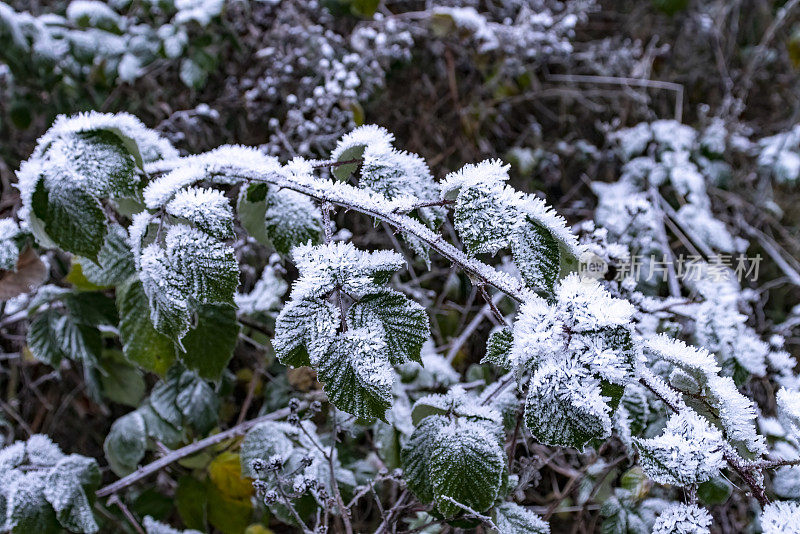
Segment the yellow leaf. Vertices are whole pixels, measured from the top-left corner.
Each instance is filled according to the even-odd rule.
[[[94,284],[87,279],[83,273],[81,264],[78,263],[73,257],[70,270],[66,276],[64,281],[70,282],[76,289],[87,291],[94,291],[103,289],[107,289],[105,287]]]
[[[245,534],[272,534],[274,532],[264,526],[259,524],[253,524],[248,526],[244,533]]]
[[[209,466],[209,477],[216,488],[218,488],[221,494],[229,498],[237,500],[249,498],[255,492],[250,481],[242,476],[239,455],[235,453],[228,452],[224,452],[213,460]]]

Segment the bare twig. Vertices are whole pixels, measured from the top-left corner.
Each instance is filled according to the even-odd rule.
[[[100,489],[96,493],[97,498],[111,495],[136,483],[181,459],[196,453],[204,449],[235,437],[243,435],[252,427],[262,422],[276,420],[286,417],[290,412],[289,408],[283,408],[269,414],[250,420],[246,421],[220,433],[208,437],[171,452],[165,456],[138,469],[133,473],[119,480]]]

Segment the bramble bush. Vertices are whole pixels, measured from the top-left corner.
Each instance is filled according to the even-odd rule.
[[[800,3],[793,0],[753,17],[753,27],[726,38],[718,29],[747,11],[746,3],[655,1],[638,6],[623,19],[637,27],[642,12],[672,33],[675,48],[616,35],[601,38],[594,27],[617,3],[592,0],[412,3],[341,0],[321,2],[225,2],[214,0],[143,2],[73,0],[34,14],[0,2],[0,131],[10,133],[0,166],[0,387],[0,531],[15,533],[179,533],[360,532],[633,533],[800,532],[800,376],[797,372],[800,270],[794,192],[800,180],[800,116],[755,128],[747,113],[781,114],[795,50],[770,43]],[[670,73],[714,103],[682,111],[697,95],[649,79],[653,67],[675,53]],[[779,78],[771,104],[748,101],[749,89],[771,83],[758,75],[761,62]],[[644,93],[654,88],[676,93],[667,107]],[[602,101],[631,99],[626,109]],[[561,109],[542,103],[559,97]],[[146,95],[148,83],[164,94]],[[619,87],[617,92],[579,86]]]

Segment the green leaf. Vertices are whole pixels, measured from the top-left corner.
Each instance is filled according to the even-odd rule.
[[[32,212],[44,223],[46,235],[64,250],[96,261],[104,242],[107,229],[105,214],[99,201],[75,182],[71,176],[61,176],[55,180],[39,179],[32,196]]]
[[[385,412],[392,404],[392,389],[394,373],[386,354],[386,346],[380,335],[361,327],[338,335],[330,347],[328,352],[319,362],[317,368],[319,382],[324,383],[324,390],[333,404],[338,408],[362,420],[368,421],[378,418],[385,421]]]
[[[500,367],[509,371],[510,367],[508,359],[509,354],[511,350],[513,342],[513,330],[509,327],[502,327],[492,332],[489,337],[486,348],[486,353],[480,363],[483,364],[489,363]]]
[[[417,303],[412,301],[400,293],[389,289],[385,289],[381,291],[367,295],[352,305],[348,312],[348,323],[351,328],[358,328],[379,323],[383,328],[383,337],[389,358],[393,365],[398,365],[412,360],[421,363],[420,351],[424,343],[430,335],[430,328],[427,315],[423,307]]]
[[[435,501],[440,512],[446,516],[451,516],[464,512],[462,508],[453,503],[450,499],[479,512],[484,511],[491,507],[497,497],[503,482],[505,471],[505,456],[501,445],[494,434],[488,431],[485,424],[466,420],[459,420],[440,430],[431,451],[429,472]]]
[[[243,476],[255,479],[260,477],[252,467],[252,461],[257,459],[266,460],[275,455],[279,455],[286,460],[292,452],[294,447],[292,441],[288,436],[296,434],[298,429],[286,423],[269,421],[258,424],[248,431],[240,447],[240,463]]]
[[[108,287],[120,285],[135,275],[135,268],[133,255],[127,241],[127,234],[121,226],[113,224],[109,229],[103,245],[98,254],[96,263],[85,258],[78,259],[84,275],[88,281],[99,286]]]
[[[559,243],[545,227],[526,217],[526,224],[519,230],[515,234],[512,244],[513,259],[518,268],[523,279],[530,288],[543,289],[551,293],[561,269],[561,257]]]
[[[194,370],[203,378],[211,380],[218,380],[233,355],[234,349],[237,343],[240,327],[236,317],[236,312],[233,306],[225,304],[207,304],[199,307],[197,311],[197,325],[186,334],[182,341],[184,350],[180,352],[181,361],[190,369]]]
[[[266,184],[252,184],[247,188],[243,188],[239,197],[237,207],[237,212],[240,222],[249,235],[264,245],[271,245],[266,226],[266,209],[267,211],[266,198],[268,187]]]
[[[401,451],[401,462],[404,475],[408,487],[421,502],[426,503],[432,502],[434,497],[433,490],[429,475],[429,461],[431,454],[431,450],[436,441],[439,431],[449,423],[446,417],[435,415],[423,419],[414,430],[410,438]]]
[[[73,454],[60,460],[48,474],[44,494],[46,498],[55,511],[58,519],[63,527],[73,532],[90,533],[97,532],[98,526],[93,516],[92,507],[94,500],[94,491],[99,485],[101,479],[99,469],[94,459]]]
[[[697,490],[698,497],[702,503],[708,506],[712,506],[724,504],[730,497],[732,493],[732,485],[723,476],[718,476],[700,484]]]
[[[267,234],[275,249],[282,254],[288,254],[294,246],[310,242],[314,244],[319,243],[322,230],[322,222],[320,209],[305,195],[289,190],[283,190],[275,191],[271,189],[266,199],[265,223]]]
[[[340,310],[336,305],[321,299],[304,299],[289,301],[281,311],[276,320],[275,334],[273,345],[278,359],[285,365],[294,367],[307,366],[311,364],[309,354],[317,355],[325,353],[333,340],[341,320]]]
[[[118,316],[117,309],[113,300],[100,292],[92,291],[90,292],[77,292],[66,296],[63,301],[71,317],[76,323],[89,326],[105,325],[112,326],[116,326],[118,322]]]
[[[180,380],[183,373],[180,366],[175,366],[169,370],[165,379],[157,383],[153,388],[150,395],[149,400],[150,405],[155,413],[162,419],[174,428],[179,429],[183,426],[182,422],[183,415],[177,405],[177,399],[180,392]]]
[[[141,283],[137,280],[122,288],[117,295],[120,319],[119,328],[124,354],[128,360],[135,363],[145,369],[164,375],[176,358],[176,349],[174,343],[165,335],[156,330],[150,318],[150,310],[146,296]]]
[[[110,351],[105,353],[101,363],[100,381],[103,395],[111,401],[137,408],[145,393],[146,387],[141,371],[123,359],[122,354]]]
[[[60,365],[61,360],[66,356],[61,347],[57,330],[57,325],[62,316],[57,311],[50,309],[37,315],[31,323],[27,333],[27,345],[34,357],[38,360],[48,364],[57,369]]]
[[[523,507],[511,502],[505,502],[495,508],[495,523],[498,528],[498,534],[549,534],[550,531],[549,526],[541,517]]]
[[[183,523],[189,528],[201,531],[207,531],[207,504],[206,485],[193,477],[185,474],[178,479],[178,485],[175,494],[176,507]]]
[[[103,446],[106,458],[112,471],[120,477],[127,475],[136,470],[140,461],[144,458],[147,442],[147,433],[144,419],[139,411],[134,411],[116,420],[111,427]]]
[[[176,398],[176,405],[188,423],[200,434],[206,434],[217,424],[220,405],[219,400],[215,392],[207,383],[192,372],[188,371],[182,374],[179,383],[179,392]]]

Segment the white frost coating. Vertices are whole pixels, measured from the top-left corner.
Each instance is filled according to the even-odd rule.
[[[180,217],[188,220],[200,228],[219,238],[232,237],[233,212],[228,198],[219,190],[199,188],[190,188],[179,191],[166,207],[167,213],[176,217]]]
[[[19,235],[20,229],[16,222],[12,219],[8,218],[0,219],[0,269],[4,269],[9,270],[14,268],[17,262],[19,251],[16,244],[13,239]]]
[[[384,250],[373,252],[360,250],[348,242],[336,242],[315,246],[309,244],[296,247],[291,253],[301,275],[293,286],[290,298],[294,300],[326,294],[338,285],[346,292],[359,295],[364,291],[374,287],[376,277],[387,279],[391,274],[405,266],[405,261],[401,255],[393,251]]]
[[[462,386],[456,385],[449,390],[446,394],[432,394],[421,397],[414,405],[415,409],[419,406],[429,406],[434,407],[444,412],[452,414],[461,417],[466,417],[482,419],[498,425],[502,425],[502,416],[497,410],[486,404],[481,404],[477,398],[466,393]]]
[[[493,160],[486,160],[476,164],[467,164],[457,171],[452,172],[447,175],[440,185],[442,198],[454,198],[456,194],[460,189],[476,186],[489,186],[507,181],[509,178],[508,172],[510,168],[510,164],[505,164],[499,160],[495,159]]]
[[[355,129],[342,137],[338,142],[331,154],[331,159],[335,161],[341,160],[343,154],[359,147],[390,148],[391,144],[394,140],[394,136],[384,128],[374,125],[365,125]]]
[[[663,146],[675,151],[685,151],[691,149],[697,140],[697,132],[691,127],[680,123],[674,120],[657,120],[650,124],[653,134],[654,140]]]
[[[783,388],[781,388],[776,395],[777,408],[779,420],[786,430],[796,439],[800,439],[800,392]]]
[[[666,334],[660,334],[647,340],[645,344],[647,348],[657,357],[684,368],[698,371],[705,375],[715,375],[719,373],[720,369],[714,357],[707,350],[688,345],[682,341],[668,337]]]
[[[653,527],[652,534],[706,534],[710,533],[709,527],[712,523],[712,518],[707,510],[696,505],[689,505],[681,503],[671,503],[661,514],[657,519]]]
[[[143,524],[146,534],[202,534],[196,530],[178,530],[164,523],[158,521],[147,515],[144,519]]]
[[[91,27],[97,26],[105,21],[111,22],[118,26],[121,21],[121,17],[103,2],[95,0],[74,0],[67,6],[66,13],[67,18],[72,22],[76,22],[82,19],[86,19]]]
[[[281,303],[281,298],[285,293],[288,287],[287,283],[279,277],[274,266],[269,265],[264,268],[261,276],[249,293],[245,294],[237,293],[234,298],[239,314],[251,314],[259,312],[266,312],[273,311],[279,308]]]
[[[634,310],[631,304],[624,300],[613,298],[596,280],[584,280],[576,275],[569,275],[555,289],[556,300],[554,306],[541,299],[530,299],[522,305],[514,326],[514,340],[510,355],[510,363],[521,373],[530,366],[547,361],[559,362],[573,356],[584,365],[607,380],[620,384],[625,383],[632,373],[631,319]]]
[[[151,182],[144,190],[144,199],[148,209],[157,209],[164,205],[182,188],[204,180],[222,184],[231,184],[242,180],[233,177],[220,169],[226,165],[231,164],[243,169],[264,174],[282,173],[282,169],[277,159],[266,155],[254,148],[237,145],[225,145],[204,154],[157,162],[144,168],[149,173],[166,172],[168,173]]]
[[[578,240],[576,236],[568,226],[566,220],[542,199],[531,195],[528,195],[518,202],[518,209],[528,217],[543,226],[553,234],[553,235],[567,251],[577,258],[584,252],[583,247],[578,244]]]
[[[477,12],[474,7],[454,7],[438,6],[433,9],[432,14],[433,18],[445,16],[449,17],[453,22],[458,30],[469,32],[479,44],[478,51],[482,53],[489,52],[498,48],[500,44],[497,36],[485,17]]]
[[[101,129],[116,130],[136,141],[145,163],[161,159],[172,159],[178,157],[178,152],[167,140],[159,136],[155,131],[148,128],[136,117],[127,113],[102,113],[93,111],[70,116],[59,115],[51,127],[38,141],[33,156],[39,157],[51,142],[61,136],[81,132]]]
[[[175,0],[175,6],[178,10],[172,22],[177,25],[184,25],[191,21],[195,21],[202,26],[207,26],[213,18],[221,14],[224,6],[224,0]]]
[[[762,529],[765,534],[796,534],[800,533],[800,504],[792,501],[776,501],[767,505],[764,509],[760,519]]]
[[[682,486],[704,482],[717,475],[726,462],[723,456],[724,444],[722,434],[716,429],[711,427],[707,421],[692,410],[686,409],[671,416],[662,434],[650,439],[637,439],[633,441],[640,454],[640,463],[645,474],[655,482]]]
[[[708,396],[718,413],[720,421],[728,439],[737,444],[741,444],[753,454],[762,455],[767,453],[767,446],[765,438],[757,433],[755,423],[758,414],[754,402],[740,393],[731,377],[723,376],[714,376],[709,378],[709,387]]]

